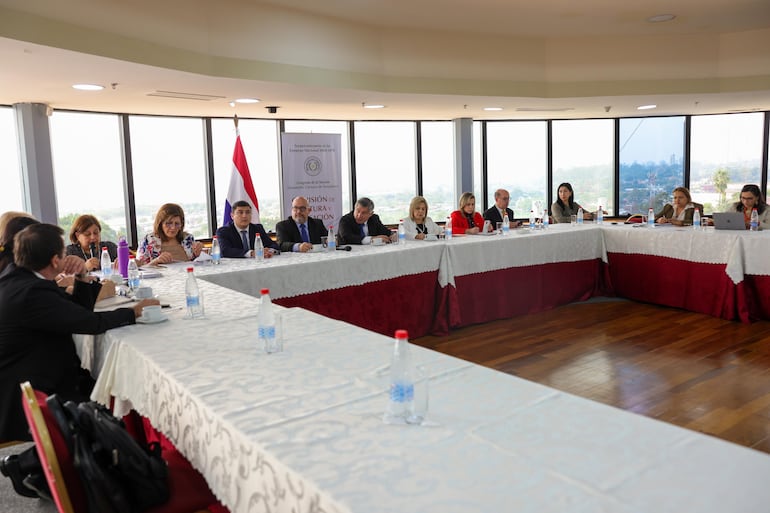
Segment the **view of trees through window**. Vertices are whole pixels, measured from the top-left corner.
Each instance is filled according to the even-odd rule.
[[[504,188],[511,192],[511,204],[518,218],[526,218],[533,207],[541,211],[555,198],[558,183],[571,182],[578,202],[591,211],[601,206],[611,214],[625,215],[659,209],[671,199],[671,190],[680,185],[689,185],[694,201],[704,204],[705,214],[723,210],[738,199],[740,188],[747,183],[762,184],[765,113],[691,116],[690,175],[685,183],[686,116],[551,121],[552,191],[546,191],[548,168],[548,121],[473,121],[473,187],[478,211],[492,204],[495,189]],[[429,202],[431,218],[441,223],[457,206],[454,171],[454,134],[452,121],[405,121],[369,122],[290,120],[283,122],[286,132],[340,133],[343,155],[353,155],[348,134],[352,130],[355,136],[355,170],[349,158],[342,158],[343,210],[352,209],[351,176],[355,171],[358,197],[369,196],[375,201],[376,210],[385,223],[394,224],[408,215],[408,204],[418,190],[417,163],[421,160],[423,194]],[[200,239],[210,237],[215,227],[209,222],[213,208],[217,226],[223,223],[224,202],[232,172],[235,131],[232,119],[211,119],[213,171],[207,168],[204,119],[128,115],[137,231],[140,237],[151,230],[158,207],[165,202],[179,203],[186,211],[186,229]],[[75,216],[89,212],[101,220],[104,240],[115,240],[128,232],[121,129],[123,115],[56,111],[50,119],[53,167],[60,226],[67,230]],[[270,231],[288,213],[281,197],[279,123],[274,120],[240,119],[240,134],[258,196],[262,224]],[[24,205],[14,109],[0,106],[0,171],[4,185],[0,191],[4,210],[30,208]],[[619,182],[614,184],[615,122],[618,126]],[[215,199],[208,205],[208,171],[213,173]],[[481,195],[485,175],[488,198]],[[417,147],[418,129],[421,139],[420,152]],[[613,205],[616,192],[620,204]]]

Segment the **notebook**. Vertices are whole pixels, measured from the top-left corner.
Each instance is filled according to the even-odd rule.
[[[712,214],[713,223],[714,223],[715,229],[722,230],[745,230],[744,216],[742,212],[716,212]]]

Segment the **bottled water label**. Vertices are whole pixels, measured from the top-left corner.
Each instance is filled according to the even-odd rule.
[[[199,297],[197,296],[187,296],[186,299],[186,305],[188,308],[192,308],[200,306],[199,305]]]
[[[130,276],[130,278],[128,282],[130,288],[133,290],[137,289],[140,285],[140,280],[139,276]]]
[[[258,337],[261,339],[274,339],[276,336],[276,329],[274,325],[272,326],[258,326]]]
[[[397,383],[392,383],[390,387],[390,401],[397,403],[407,403],[413,401],[414,391],[414,387],[412,383],[407,383],[399,382]]]

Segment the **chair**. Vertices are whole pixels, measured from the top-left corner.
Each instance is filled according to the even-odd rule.
[[[21,384],[23,406],[50,489],[59,513],[71,513],[88,511],[86,497],[71,455],[64,438],[46,404],[47,395],[33,389],[29,381]],[[175,449],[166,448],[161,454],[168,465],[168,484],[171,497],[167,503],[149,510],[144,513],[181,513],[204,512],[228,513],[227,509],[218,503],[201,474]]]

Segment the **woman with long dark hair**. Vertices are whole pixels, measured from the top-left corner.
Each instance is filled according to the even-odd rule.
[[[749,229],[752,210],[757,209],[759,225],[759,229],[770,229],[770,211],[759,187],[754,184],[748,184],[743,186],[739,197],[739,201],[731,205],[727,210],[733,212],[743,212],[746,228]]]
[[[551,216],[554,223],[570,223],[572,214],[577,216],[579,209],[583,208],[583,215],[584,219],[589,220],[593,219],[593,214],[574,201],[574,192],[570,183],[565,182],[560,184],[557,190],[557,200],[551,205]]]

